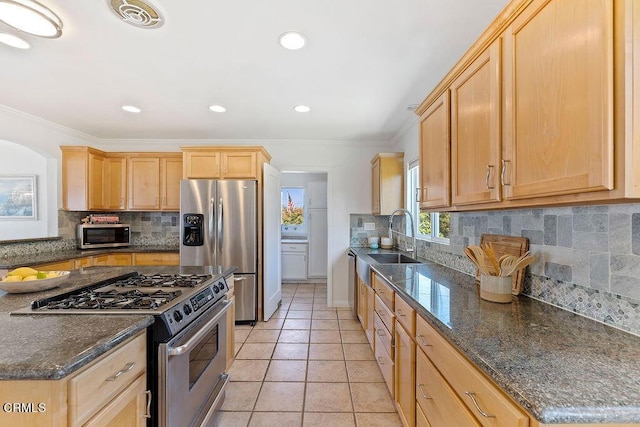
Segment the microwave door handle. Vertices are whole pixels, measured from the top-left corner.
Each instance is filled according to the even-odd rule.
[[[223,229],[223,217],[224,213],[223,206],[223,200],[221,197],[219,202],[218,209],[218,238],[219,252],[221,256],[222,254],[223,240],[224,236]]]

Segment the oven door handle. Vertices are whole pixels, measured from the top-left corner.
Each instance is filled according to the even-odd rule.
[[[190,338],[187,342],[182,345],[175,347],[168,347],[168,353],[169,357],[174,356],[179,356],[189,351],[210,331],[211,327],[215,325],[226,313],[232,303],[231,301],[225,301],[224,305],[218,314],[217,314],[211,319]]]

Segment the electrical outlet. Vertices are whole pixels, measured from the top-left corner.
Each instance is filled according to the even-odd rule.
[[[375,222],[365,222],[364,225],[364,230],[369,230],[367,231],[374,230],[375,230]]]

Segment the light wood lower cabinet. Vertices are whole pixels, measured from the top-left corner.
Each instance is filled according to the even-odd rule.
[[[144,427],[147,422],[147,403],[151,397],[146,388],[146,330],[138,334],[70,376],[59,380],[47,381],[0,381],[0,401],[5,402],[14,402],[22,406],[10,411],[4,410],[0,419],[0,426],[24,427],[107,426]]]
[[[375,313],[374,308],[375,294],[374,290],[370,287],[365,285],[366,297],[366,324],[365,333],[370,344],[373,350],[375,348],[374,333],[374,317]]]
[[[227,293],[227,297],[231,304],[227,313],[227,330],[226,353],[226,369],[229,370],[235,359],[235,294],[234,275],[226,279],[229,290]]]
[[[69,271],[75,269],[74,259],[70,260],[60,262],[41,264],[33,265],[32,268],[41,271]]]
[[[415,423],[415,409],[416,405],[415,390],[415,368],[416,346],[412,337],[397,320],[396,322],[394,346],[395,352],[395,373],[394,398],[397,410],[402,421],[405,426],[413,426]]]
[[[127,266],[132,265],[132,253],[123,253],[121,254],[108,254],[96,256],[93,257],[93,266]]]
[[[416,426],[419,427],[431,427],[430,423],[428,421],[426,416],[420,406],[421,405],[416,405]]]
[[[416,356],[417,360],[416,367],[416,400],[417,404],[424,414],[430,426],[435,427],[481,427],[478,422],[468,409],[460,400],[456,394],[442,377],[422,351],[418,351]]]
[[[133,265],[179,265],[180,263],[179,254],[175,253],[133,253]]]
[[[455,392],[459,399],[476,418],[481,425],[488,427],[525,427],[529,425],[529,417],[514,403],[505,396],[502,391],[469,362],[454,348],[432,327],[419,316],[416,320],[416,343],[444,378],[446,382]],[[430,420],[429,413],[425,408],[425,413]],[[435,426],[435,422],[429,422]]]

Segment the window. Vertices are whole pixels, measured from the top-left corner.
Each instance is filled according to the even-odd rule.
[[[302,234],[306,233],[306,213],[304,208],[305,194],[304,188],[298,187],[281,187],[281,220],[282,234],[287,235],[298,234]]]
[[[420,180],[418,160],[414,160],[409,166],[407,181],[407,200],[410,202],[408,208],[412,213],[416,222],[416,238],[447,244],[449,243],[450,227],[450,215],[447,211],[442,213],[434,212],[430,213],[420,212],[419,203],[416,197],[416,190],[420,185]]]

